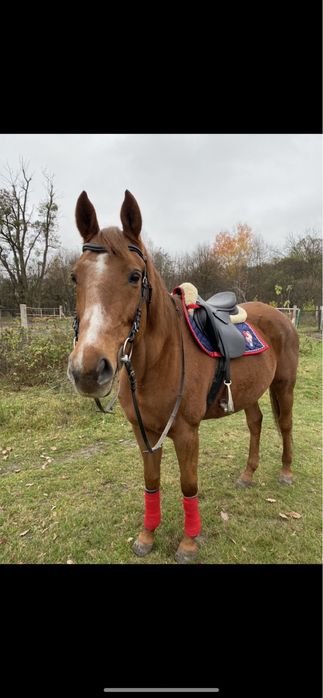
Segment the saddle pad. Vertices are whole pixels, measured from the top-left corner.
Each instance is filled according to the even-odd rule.
[[[266,342],[260,338],[258,331],[255,330],[250,323],[242,322],[235,325],[236,329],[240,331],[245,340],[245,351],[242,356],[258,354],[269,348]],[[208,339],[199,329],[194,320],[193,316],[189,314],[185,303],[183,295],[181,295],[182,305],[187,323],[192,334],[199,347],[207,354],[212,357],[220,357],[222,354],[214,350]]]

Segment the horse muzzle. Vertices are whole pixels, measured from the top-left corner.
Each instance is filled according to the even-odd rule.
[[[70,355],[68,362],[67,375],[68,379],[72,382],[77,392],[83,396],[92,397],[104,397],[109,394],[112,387],[115,372],[110,361],[104,357],[100,357],[95,367],[85,372],[78,366],[77,361],[73,361],[73,359]]]

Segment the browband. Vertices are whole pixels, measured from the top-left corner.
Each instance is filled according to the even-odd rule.
[[[142,282],[142,296],[149,304],[151,300],[152,290],[151,286],[148,280],[147,268],[146,267],[147,258],[140,249],[140,248],[135,245],[131,244],[127,246],[129,250],[138,254],[145,264],[145,268],[143,273]],[[82,247],[82,252],[89,251],[99,253],[108,253],[108,251],[105,247],[98,245],[89,243],[85,243]]]
[[[92,251],[98,253],[108,253],[108,250],[104,247],[102,246],[89,243],[85,243],[82,248],[82,252],[88,251]],[[137,246],[131,244],[127,246],[129,250],[137,253],[142,259],[146,264],[147,259],[142,252]]]
[[[146,264],[147,261],[147,257],[145,257],[141,250],[136,246],[131,244],[127,246],[130,251],[136,252],[142,259]]]
[[[82,252],[84,252],[88,250],[91,251],[99,253],[108,253],[108,251],[105,247],[88,243],[85,243],[82,248]]]

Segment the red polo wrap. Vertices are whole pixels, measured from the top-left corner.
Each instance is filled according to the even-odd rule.
[[[145,490],[145,506],[144,527],[150,531],[154,531],[159,525],[161,520],[160,499],[160,491],[150,493]]]
[[[185,515],[185,520],[184,531],[187,536],[192,537],[199,535],[201,528],[201,523],[198,508],[198,497],[197,494],[194,498],[183,497],[183,503]]]

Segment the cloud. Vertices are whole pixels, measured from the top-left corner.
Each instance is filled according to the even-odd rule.
[[[18,169],[20,157],[29,163],[30,172],[34,172],[32,186],[36,204],[43,194],[41,171],[45,169],[54,174],[60,214],[60,233],[62,245],[69,249],[78,249],[80,241],[74,220],[75,203],[80,192],[86,190],[96,209],[100,226],[120,224],[120,210],[126,187],[135,195],[142,212],[144,233],[156,246],[160,246],[172,253],[193,250],[198,243],[210,243],[218,231],[232,229],[238,221],[246,222],[269,243],[280,245],[289,233],[302,233],[309,227],[321,231],[321,135],[265,134],[214,134],[2,134],[0,138],[0,168],[3,173],[7,162],[12,169]]]

